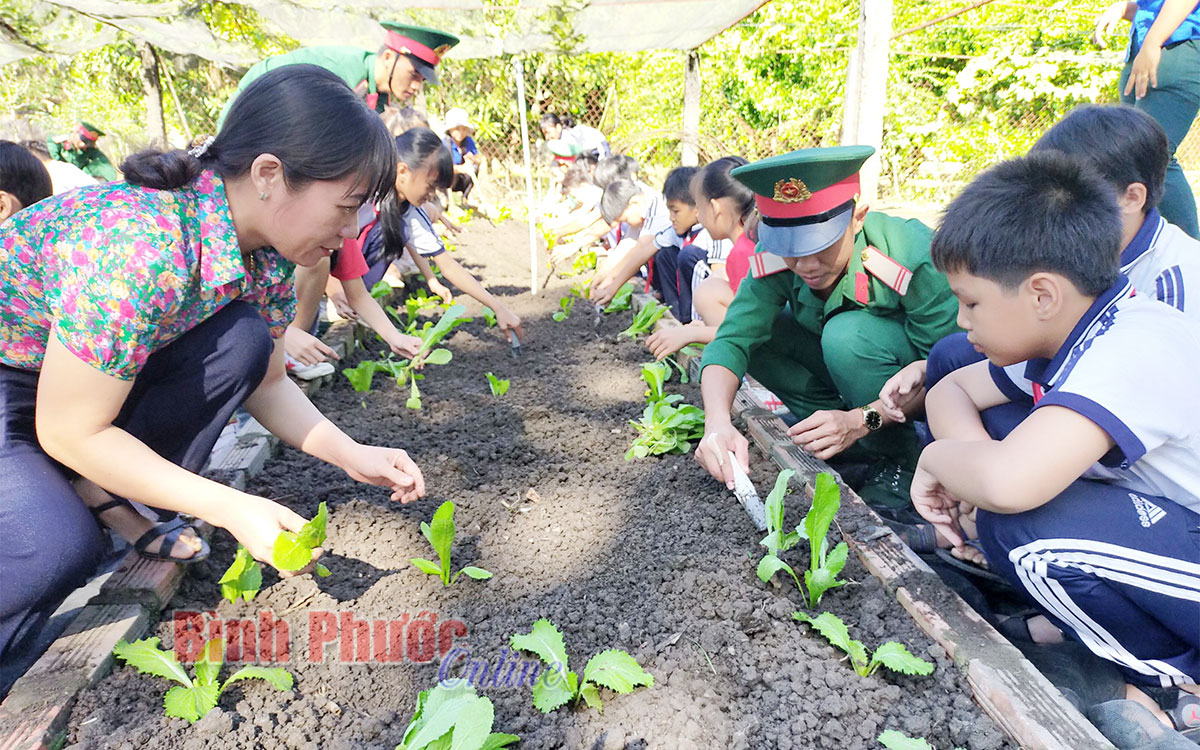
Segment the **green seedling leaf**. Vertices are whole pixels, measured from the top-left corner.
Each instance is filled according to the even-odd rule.
[[[487,738],[484,743],[480,746],[480,750],[499,750],[519,741],[519,736],[503,733],[491,733]]]
[[[135,641],[130,643],[122,639],[115,646],[113,652],[116,657],[142,673],[162,677],[177,682],[185,687],[192,687],[193,683],[183,666],[179,663],[173,651],[165,651],[159,648],[160,639],[155,637]]]
[[[452,360],[452,352],[447,349],[442,348],[436,349],[429,352],[424,361],[426,364],[437,365],[444,365],[448,363]]]
[[[406,401],[406,408],[414,410],[420,410],[422,407],[422,403],[420,397],[420,392],[415,378],[413,378],[411,382],[410,393],[409,397]]]
[[[543,662],[552,667],[556,666],[564,672],[568,670],[568,664],[563,635],[551,621],[543,618],[536,621],[533,625],[530,634],[514,634],[509,641],[513,649],[518,650],[528,651],[539,657]]]
[[[585,668],[583,678],[585,684],[594,683],[623,694],[631,692],[638,685],[653,686],[654,682],[653,676],[643,670],[639,663],[625,651],[610,649],[594,655]]]
[[[692,441],[701,439],[704,429],[704,412],[698,408],[687,404],[672,406],[682,397],[678,396],[669,396],[647,406],[640,421],[631,423],[639,434],[625,455],[625,460],[669,453],[684,453],[690,450]]]
[[[224,640],[217,638],[209,641],[205,644],[194,667],[197,685],[217,685],[218,676],[224,661]]]
[[[378,363],[374,361],[364,361],[355,367],[342,370],[343,373],[349,381],[356,392],[368,392],[371,388],[373,378],[378,369]]]
[[[491,372],[486,372],[485,376],[488,380],[492,395],[497,397],[501,397],[505,395],[509,389],[510,385],[510,381],[506,379],[500,379]]]
[[[327,567],[320,563],[317,563],[315,567],[315,571],[318,577],[328,577],[331,575],[331,571]]]
[[[236,603],[237,599],[241,597],[248,602],[254,599],[262,585],[262,572],[259,564],[244,546],[239,545],[234,561],[219,580],[221,587],[222,596],[232,603]]]
[[[288,571],[300,570],[311,563],[313,550],[325,542],[328,513],[326,502],[321,502],[316,516],[311,521],[306,522],[299,533],[287,531],[280,532],[274,544],[272,556],[275,565],[278,569]]]
[[[561,322],[567,319],[570,315],[575,304],[576,298],[569,294],[559,299],[560,310],[552,314],[552,318],[557,322]]]
[[[628,310],[631,309],[631,305],[632,297],[635,287],[633,283],[625,283],[617,292],[609,303],[604,309],[604,313],[609,313]]]
[[[487,327],[495,327],[497,324],[497,319],[494,312],[490,307],[484,306],[482,309],[482,313]]]
[[[662,362],[654,362],[642,365],[641,372],[642,379],[647,383],[648,389],[645,395],[649,404],[664,400],[664,385],[670,374],[670,367]]]
[[[850,638],[847,627],[841,619],[829,612],[823,612],[818,618],[813,618],[802,612],[794,612],[792,618],[809,624],[828,640],[832,645],[848,654],[855,671],[865,677],[868,665],[865,647],[861,642]]]
[[[577,675],[573,672],[566,672],[551,665],[550,669],[542,672],[535,684],[532,693],[533,705],[543,713],[548,713],[568,703],[578,696]]]
[[[654,325],[667,311],[666,307],[652,300],[638,312],[630,326],[617,336],[627,336],[634,338],[639,335],[647,333],[652,330]]]
[[[465,309],[463,305],[455,303],[445,312],[436,324],[422,335],[423,344],[419,352],[424,353],[432,348],[450,333],[453,328],[470,321],[472,319],[464,317]]]
[[[840,491],[831,474],[822,471],[816,478],[813,503],[805,517],[803,527],[796,530],[810,543],[810,566],[805,575],[809,608],[815,609],[825,591],[843,584],[835,579],[846,563],[847,551],[844,543],[840,543],[829,553],[827,535],[834,518],[840,507]]]
[[[268,682],[277,689],[281,691],[291,690],[294,684],[294,678],[287,670],[280,668],[271,668],[254,665],[250,665],[242,668],[228,678],[221,689],[222,692],[235,682],[250,679],[262,679]]]
[[[787,491],[789,479],[795,474],[793,470],[788,469],[780,472],[777,476],[774,487],[764,502],[768,531],[768,535],[759,543],[768,549],[769,555],[775,556],[799,542],[799,534],[783,534],[784,512],[784,497]]]
[[[484,580],[492,578],[492,573],[484,569],[472,566],[466,566],[460,570],[455,576],[465,574],[470,578],[476,580]]]
[[[424,573],[441,577],[442,572],[440,567],[434,562],[421,558],[410,558],[410,562],[416,567]]]
[[[488,698],[476,695],[473,687],[468,681],[460,681],[452,688],[440,683],[431,690],[423,691],[419,694],[415,713],[397,750],[497,750],[520,740],[515,734],[491,733],[494,716],[494,707]]]
[[[199,685],[192,687],[174,686],[168,690],[164,698],[164,707],[166,715],[186,720],[190,723],[194,723],[204,716],[216,706],[219,699],[220,691],[216,685]]]
[[[902,643],[892,641],[884,643],[877,648],[872,655],[867,674],[873,673],[879,666],[883,666],[895,672],[904,674],[925,676],[931,674],[934,668],[933,664],[911,653]]]
[[[381,280],[374,285],[373,285],[370,291],[371,297],[377,300],[382,299],[387,296],[392,292],[392,286],[386,281]]]
[[[580,696],[588,707],[596,709],[599,713],[603,713],[603,703],[600,697],[598,686],[594,683],[585,682],[580,691]]]
[[[879,735],[878,740],[887,750],[934,750],[936,749],[925,740],[918,738],[912,738],[898,731],[889,729],[884,731]]]
[[[451,549],[456,532],[453,517],[455,507],[453,501],[445,501],[435,512],[431,524],[422,524],[421,530],[439,557],[441,574],[444,585],[450,585],[450,559]]]
[[[772,554],[767,554],[759,562],[756,572],[759,579],[765,583],[770,581],[774,574],[782,570],[788,572],[796,580],[796,575],[793,569],[786,562]]]
[[[318,507],[318,511],[314,518],[304,524],[298,535],[300,542],[311,549],[323,545],[326,540],[327,531],[328,513],[327,502],[321,501]]]

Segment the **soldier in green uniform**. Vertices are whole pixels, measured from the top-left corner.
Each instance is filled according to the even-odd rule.
[[[703,354],[702,391],[706,416],[706,433],[696,452],[697,460],[715,477],[734,487],[729,450],[747,467],[747,441],[731,424],[730,409],[743,374],[748,372],[776,394],[800,421],[788,430],[794,442],[821,460],[840,455],[858,461],[885,460],[911,469],[919,450],[910,424],[894,424],[881,412],[877,394],[888,379],[908,363],[924,358],[937,340],[956,331],[957,302],[945,278],[930,261],[931,230],[921,223],[872,212],[859,198],[859,167],[875,150],[865,145],[800,150],[739,167],[730,174],[754,190],[760,217],[757,252],[751,257],[751,275],[743,281],[714,340]]]
[[[305,48],[264,59],[250,68],[240,81],[237,89],[221,113],[218,129],[235,98],[254,80],[269,70],[285,65],[304,63],[313,64],[335,73],[363,98],[367,106],[381,113],[389,103],[403,104],[422,90],[424,84],[438,85],[436,67],[443,55],[460,41],[456,36],[429,28],[392,22],[381,22],[385,32],[384,45],[376,52],[349,46],[321,46]]]
[[[106,133],[90,123],[80,121],[71,132],[63,136],[52,138],[47,141],[47,148],[52,159],[73,165],[90,175],[101,180],[108,181],[117,179],[117,172],[108,158],[96,145],[99,138]]]

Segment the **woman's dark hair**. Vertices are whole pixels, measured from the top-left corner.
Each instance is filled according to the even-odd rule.
[[[164,152],[149,149],[128,157],[120,166],[128,183],[158,189],[176,189],[188,184],[204,167],[215,169],[224,179],[246,175],[255,159],[262,154],[273,154],[282,162],[284,179],[289,189],[299,189],[314,181],[337,181],[352,175],[366,182],[368,199],[377,201],[394,190],[396,156],[392,140],[379,116],[365,107],[351,89],[333,73],[312,64],[293,64],[272,70],[252,82],[235,100],[218,135],[199,158],[183,150]]]
[[[25,147],[17,143],[0,139],[0,189],[13,195],[21,204],[24,209],[52,195],[53,191],[50,175],[40,160]]]
[[[575,123],[572,117],[566,113],[558,114],[550,113],[546,113],[541,116],[540,121],[540,125],[557,125],[568,129],[574,127]]]
[[[441,138],[429,128],[419,127],[407,130],[394,139],[397,160],[411,170],[419,170],[427,167],[433,159],[437,172],[434,182],[436,187],[443,190],[447,189],[453,178],[453,162],[450,153],[444,146]],[[404,217],[410,206],[409,202],[401,197],[395,190],[384,197],[379,206],[379,227],[383,233],[384,245],[384,257],[394,261],[402,255],[407,239],[405,234]]]
[[[727,156],[716,160],[706,165],[697,172],[692,181],[692,189],[697,199],[714,200],[725,198],[733,199],[738,210],[743,226],[749,222],[755,213],[755,194],[747,187],[730,176],[732,170],[749,162],[740,156]]]
[[[1054,150],[1083,159],[1110,181],[1122,194],[1129,185],[1137,182],[1145,186],[1147,194],[1143,210],[1146,214],[1160,202],[1164,194],[1166,173],[1171,154],[1167,136],[1159,123],[1149,114],[1128,105],[1104,105],[1089,104],[1076,107],[1048,131],[1035,143],[1030,152]]]

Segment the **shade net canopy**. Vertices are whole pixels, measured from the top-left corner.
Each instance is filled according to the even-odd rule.
[[[655,49],[693,49],[763,5],[765,0],[564,0],[519,0],[515,3],[448,0],[409,2],[402,0],[347,0],[295,2],[291,0],[241,0],[261,16],[267,31],[295,39],[301,46],[352,45],[374,50],[382,42],[378,20],[397,20],[435,27],[458,35],[463,41],[448,56],[459,59],[479,58],[538,51],[603,52],[627,53]],[[170,0],[143,3],[131,0],[15,0],[14,4],[40,21],[35,34],[17,35],[11,26],[0,24],[0,64],[35,55],[67,56],[113,42],[121,31],[177,54],[192,54],[232,68],[245,67],[256,61],[253,51],[243,45],[216,37],[204,22],[195,4]]]

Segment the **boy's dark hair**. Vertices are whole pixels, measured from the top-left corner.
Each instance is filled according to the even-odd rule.
[[[1131,106],[1086,104],[1075,108],[1041,137],[1033,146],[1030,153],[1053,149],[1086,161],[1122,193],[1130,184],[1139,183],[1145,186],[1147,194],[1143,211],[1147,213],[1159,203],[1164,194],[1166,172],[1170,157],[1168,138],[1160,125],[1152,116]]]
[[[594,151],[589,151],[578,155],[575,160],[574,164],[586,168],[590,172],[598,165],[599,157]]]
[[[600,207],[603,220],[610,224],[614,223],[626,209],[632,197],[640,192],[638,185],[630,180],[620,179],[609,184],[604,190],[601,200]]]
[[[697,167],[680,167],[671,171],[667,176],[664,182],[663,189],[664,199],[693,206],[696,204],[690,188],[691,180],[698,171]]]
[[[352,175],[367,182],[367,199],[378,200],[395,189],[396,154],[392,139],[379,116],[367,108],[338,76],[313,64],[291,64],[271,70],[249,84],[235,99],[219,132],[200,158],[183,149],[165,152],[149,149],[130,156],[120,165],[126,182],[155,189],[177,190],[190,182],[207,166],[227,179],[246,174],[259,154],[273,154],[282,162],[284,179],[289,189],[298,190],[315,181],[337,181]]]
[[[577,162],[568,169],[561,182],[562,189],[564,193],[569,191],[581,185],[591,183],[592,181],[587,166]]]
[[[52,195],[53,191],[50,175],[39,159],[25,147],[17,143],[0,139],[0,189],[13,195],[26,208]]]
[[[731,170],[749,163],[741,156],[727,156],[716,160],[698,170],[693,177],[690,187],[694,190],[693,201],[698,197],[707,200],[717,200],[730,197],[736,204],[744,227],[756,213],[755,194],[741,182],[731,177]]]
[[[941,272],[964,272],[996,282],[1007,291],[1013,291],[1032,274],[1039,272],[1059,273],[1069,279],[1082,294],[1095,298],[1111,287],[1118,277],[1122,231],[1113,188],[1095,170],[1080,160],[1049,149],[998,164],[976,177],[946,208],[932,243],[931,258]]]
[[[599,159],[592,178],[600,188],[605,188],[611,183],[620,179],[636,181],[639,166],[637,161],[631,157],[624,155],[613,155]]]

